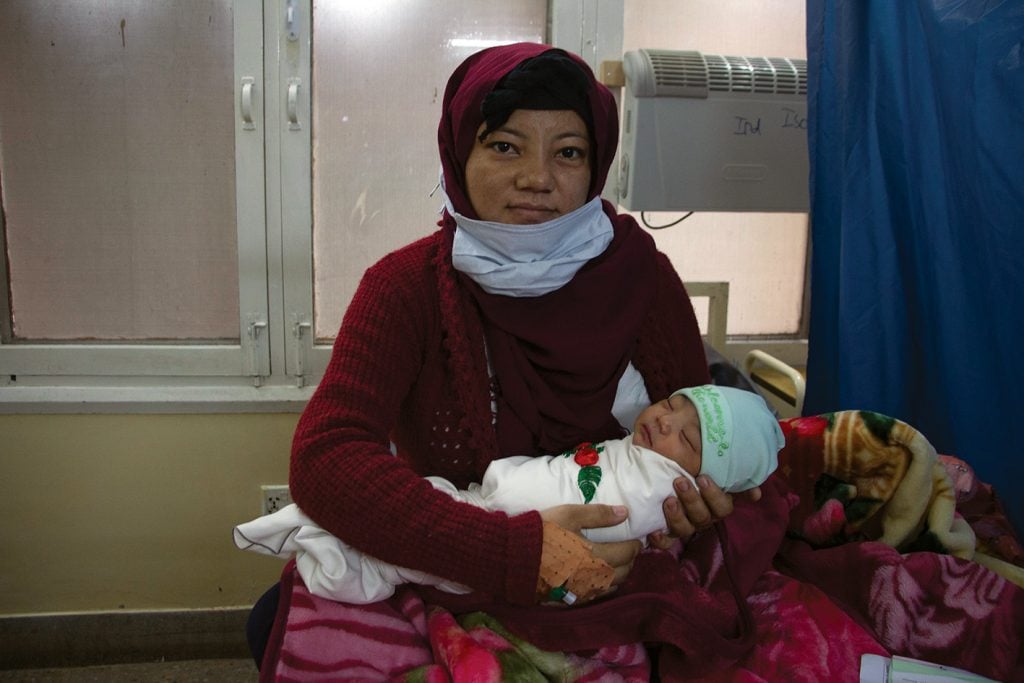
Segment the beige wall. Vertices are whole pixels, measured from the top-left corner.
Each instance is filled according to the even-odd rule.
[[[249,414],[237,415],[0,415],[0,615],[128,609],[178,609],[249,605],[277,579],[284,562],[235,549],[231,539],[231,527],[259,515],[259,485],[287,483],[289,445],[298,414]]]

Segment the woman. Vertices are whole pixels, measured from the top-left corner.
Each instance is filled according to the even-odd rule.
[[[582,594],[600,596],[626,580],[640,547],[638,542],[588,544],[573,532],[620,523],[627,511],[599,505],[570,505],[508,517],[454,501],[422,479],[436,474],[462,487],[479,480],[490,461],[504,456],[563,451],[581,442],[620,437],[642,408],[682,387],[708,383],[709,376],[695,314],[678,274],[631,217],[619,214],[600,197],[619,139],[616,102],[580,59],[544,45],[523,43],[488,49],[469,57],[453,74],[446,89],[439,132],[445,210],[439,231],[382,259],[367,271],[343,319],[328,370],[296,427],[289,483],[295,502],[321,526],[358,549],[382,560],[461,582],[498,603],[528,607],[544,601],[565,579],[564,565],[554,570],[554,546],[571,547],[569,566],[603,577]],[[667,533],[650,540],[664,548],[731,512],[733,501],[705,476],[696,491],[682,476],[664,507]]]

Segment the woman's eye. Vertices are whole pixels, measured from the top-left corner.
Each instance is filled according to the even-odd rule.
[[[559,155],[563,158],[573,160],[582,159],[586,156],[584,152],[581,148],[575,147],[568,147],[559,151]]]
[[[490,144],[491,148],[501,154],[506,154],[514,151],[514,147],[511,143],[503,141],[496,141]]]

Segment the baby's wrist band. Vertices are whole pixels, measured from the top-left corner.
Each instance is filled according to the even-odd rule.
[[[548,595],[549,601],[560,601],[565,602],[568,606],[573,604],[577,601],[577,596],[566,588],[564,584],[562,585],[551,589]]]
[[[543,543],[537,588],[538,601],[561,601],[569,605],[579,602],[585,602],[605,592],[614,578],[614,571],[607,563],[591,555],[592,543],[552,522],[545,522],[543,528]]]

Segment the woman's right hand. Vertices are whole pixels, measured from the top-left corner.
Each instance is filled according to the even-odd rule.
[[[667,549],[673,545],[677,538],[685,542],[698,532],[709,528],[716,522],[728,516],[733,510],[733,502],[732,495],[724,491],[707,475],[699,475],[696,480],[699,487],[694,487],[688,478],[680,477],[674,481],[675,496],[664,500],[663,508],[668,532],[654,532],[647,540],[654,548]],[[753,501],[759,500],[761,496],[760,488],[756,487],[742,493]]]
[[[599,504],[566,504],[546,509],[540,513],[543,521],[556,523],[563,528],[578,534],[584,529],[616,526],[628,517],[628,510],[623,506],[615,506]],[[592,543],[591,553],[593,557],[602,560],[612,567],[614,571],[613,586],[622,583],[628,575],[634,561],[642,546],[638,539],[620,542]]]

